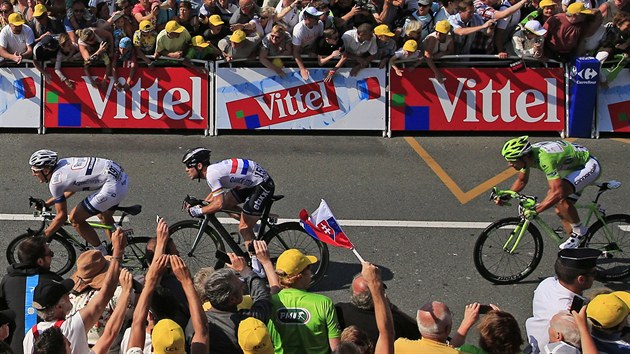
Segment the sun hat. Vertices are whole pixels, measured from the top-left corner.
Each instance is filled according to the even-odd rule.
[[[238,342],[244,354],[274,354],[274,348],[266,325],[261,321],[253,317],[248,317],[240,322],[238,329]]]
[[[41,16],[46,13],[47,13],[47,8],[42,4],[38,4],[34,6],[33,17],[37,17]]]
[[[77,269],[71,277],[75,284],[73,288],[74,292],[81,293],[89,287],[97,290],[101,288],[106,275],[107,270],[109,266],[109,262],[105,258],[99,250],[89,250],[84,252],[78,257],[76,265]],[[118,46],[124,47],[122,38]]]
[[[33,294],[33,303],[32,307],[38,310],[42,310],[57,304],[62,297],[70,292],[74,285],[74,281],[69,278],[61,281],[61,282],[54,280],[40,282],[35,288]]]
[[[412,53],[417,51],[417,42],[414,40],[407,40],[404,44],[402,48],[404,50]]]
[[[575,15],[579,13],[583,14],[587,14],[589,15],[594,13],[592,10],[586,9],[584,3],[576,1],[572,4],[568,6],[566,12],[570,15]]]
[[[230,37],[230,41],[235,43],[239,43],[245,40],[246,36],[245,32],[241,30],[235,30],[231,36]]]
[[[392,37],[395,35],[394,33],[390,31],[389,26],[385,24],[381,24],[381,25],[375,27],[374,30],[375,35],[379,36],[383,35],[385,36]]]
[[[171,33],[182,33],[185,29],[184,27],[180,25],[177,21],[173,20],[172,20],[168,22],[167,23],[165,27],[166,32]]]
[[[450,32],[451,28],[451,25],[448,20],[440,20],[442,21],[438,21],[435,27],[435,30],[440,33],[446,34]]]
[[[205,41],[204,37],[200,35],[196,36],[194,36],[191,40],[192,45],[198,47],[204,48],[209,46],[209,43]]]
[[[155,325],[151,334],[151,338],[153,346],[153,353],[158,354],[185,354],[185,338],[184,333],[180,325],[170,319],[162,319]]]
[[[606,329],[609,328],[614,328],[624,321],[630,313],[630,293],[623,291],[616,291],[611,293],[598,295],[589,302],[586,310],[586,314],[596,328],[597,327]]]
[[[219,15],[211,15],[208,20],[211,25],[215,26],[219,26],[224,24],[225,23],[221,18]]]
[[[287,274],[287,276],[294,276],[300,273],[308,266],[317,262],[317,258],[314,256],[309,256],[305,255],[300,251],[296,249],[288,249],[281,254],[278,258],[276,265],[276,270],[280,270]]]
[[[22,14],[18,12],[13,12],[15,13],[10,14],[8,18],[8,22],[12,25],[16,26],[20,26],[24,24],[26,22]]]
[[[529,20],[523,27],[532,33],[533,33],[539,36],[544,36],[547,32],[547,30],[542,27],[539,21],[535,20]]]

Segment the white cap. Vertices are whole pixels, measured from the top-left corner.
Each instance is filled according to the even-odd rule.
[[[544,36],[547,32],[547,30],[542,27],[539,21],[535,20],[529,20],[524,26],[527,30],[539,36]]]
[[[318,17],[324,14],[323,12],[319,11],[314,7],[313,6],[309,6],[304,10],[304,14],[313,17]]]

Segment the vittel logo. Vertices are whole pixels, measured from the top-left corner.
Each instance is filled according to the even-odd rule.
[[[254,98],[268,119],[276,118],[285,118],[288,116],[303,115],[312,112],[311,114],[327,110],[331,108],[336,109],[331,103],[326,88],[325,84],[322,80],[315,85],[306,85],[290,90],[285,90],[273,92],[265,95]],[[333,90],[335,86],[330,86]]]
[[[472,78],[457,78],[457,87],[452,98],[443,83],[431,78],[431,82],[447,121],[452,122],[457,108],[464,104],[465,114],[463,122],[475,123],[480,121],[491,122],[499,121],[508,122],[519,120],[529,123],[541,122],[556,123],[560,121],[558,117],[558,104],[559,92],[557,80],[553,78],[545,78],[546,90],[542,91],[533,88],[516,91],[512,89],[511,81],[507,80],[501,88],[491,78],[485,85]],[[452,93],[452,87],[448,88]]]

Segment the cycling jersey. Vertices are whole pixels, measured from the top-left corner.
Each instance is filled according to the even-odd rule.
[[[233,189],[248,189],[256,186],[270,178],[267,171],[252,160],[234,158],[232,159],[227,159],[217,163],[208,166],[206,173],[207,184],[211,188],[213,196],[219,195]]]
[[[590,152],[584,147],[577,144],[563,141],[549,141],[545,142],[540,142],[532,144],[532,148],[534,163],[531,167],[542,170],[548,180],[562,178],[574,171],[582,169],[590,157]]]

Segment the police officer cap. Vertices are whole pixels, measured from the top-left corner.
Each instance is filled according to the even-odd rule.
[[[558,254],[558,258],[561,264],[567,267],[579,269],[590,269],[596,267],[596,263],[598,258],[601,254],[600,250],[589,248],[576,248],[574,249],[565,249],[561,250]]]

